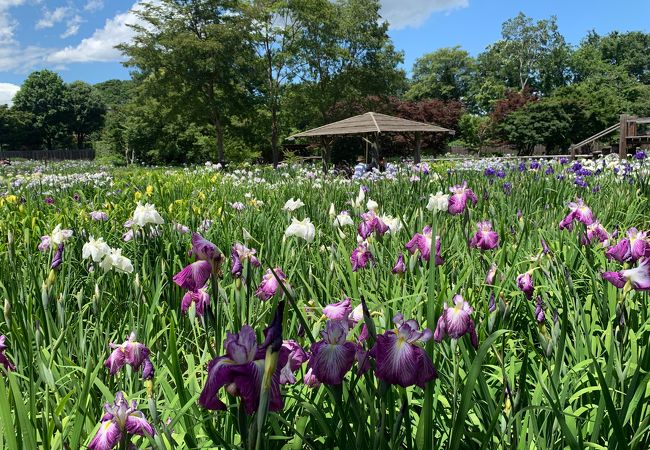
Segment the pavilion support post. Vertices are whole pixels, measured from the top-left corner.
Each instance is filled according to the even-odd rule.
[[[627,125],[628,117],[626,114],[621,114],[620,119],[620,125],[619,148],[619,158],[623,159],[627,159],[627,133],[628,129]]]
[[[379,166],[379,154],[380,150],[379,133],[375,133],[375,139],[373,143],[371,145],[371,167],[374,168],[378,168]]]
[[[418,165],[421,161],[421,145],[422,139],[421,132],[415,132],[415,149],[414,162]]]

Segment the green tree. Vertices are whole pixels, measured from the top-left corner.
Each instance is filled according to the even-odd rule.
[[[134,90],[137,83],[136,80],[124,80],[113,79],[92,85],[95,91],[103,103],[109,108],[125,104],[132,100]]]
[[[255,57],[250,30],[251,23],[237,0],[196,0],[192,2],[169,0],[161,0],[156,3],[144,3],[136,13],[144,24],[133,26],[136,33],[131,43],[119,47],[129,58],[127,64],[139,71],[144,83],[152,86],[148,93],[163,100],[170,98],[170,93],[175,92],[181,95],[173,95],[179,102],[170,105],[176,114],[185,113],[191,115],[198,125],[210,125],[215,133],[217,160],[224,161],[224,140],[225,128],[233,115],[249,108],[246,101],[258,85],[257,74],[254,70]]]
[[[413,67],[412,83],[406,94],[406,98],[417,100],[428,98],[435,98],[443,100],[460,100],[466,97],[473,74],[474,66],[474,61],[467,51],[463,50],[459,45],[455,47],[438,49],[417,59]]]
[[[66,96],[67,104],[71,114],[68,128],[75,136],[78,149],[84,148],[84,143],[89,134],[97,131],[101,128],[106,110],[106,106],[90,84],[80,81],[76,81],[67,85]]]
[[[21,111],[14,108],[10,108],[6,105],[0,105],[0,150],[10,150],[38,148],[42,145],[43,140],[39,130],[34,123],[34,116],[30,113]]]
[[[14,106],[16,110],[32,114],[34,118],[34,126],[39,132],[43,138],[43,142],[48,149],[53,149],[57,139],[66,134],[66,129],[70,116],[70,112],[66,98],[66,85],[58,74],[49,70],[34,71],[29,75],[13,99]]]
[[[522,90],[528,87],[535,91],[547,94],[558,87],[566,84],[569,75],[567,69],[571,51],[558,29],[555,16],[535,22],[521,12],[515,17],[504,22],[502,26],[502,39],[489,46],[486,51],[478,56],[479,74],[493,76],[503,82],[506,86]]]

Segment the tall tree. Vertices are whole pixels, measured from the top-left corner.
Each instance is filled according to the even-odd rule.
[[[278,143],[280,131],[280,116],[281,99],[286,85],[295,75],[298,61],[295,55],[297,51],[296,47],[302,25],[297,12],[301,8],[305,7],[306,2],[286,0],[253,0],[250,10],[252,17],[258,25],[254,30],[254,38],[260,63],[264,73],[264,82],[261,89],[265,98],[265,104],[270,116],[272,162],[275,168],[279,161],[279,148]]]
[[[569,75],[567,69],[570,52],[570,48],[566,43],[563,36],[559,33],[555,16],[535,22],[522,13],[515,17],[504,22],[502,26],[502,39],[489,46],[486,51],[479,56],[478,61],[484,74],[492,75],[501,80],[509,87],[522,90],[528,87],[535,91],[547,94],[557,87],[566,84]]]
[[[435,98],[443,100],[460,100],[466,97],[474,68],[474,59],[464,50],[459,46],[448,48],[442,48],[418,58],[413,67],[412,83],[406,94],[408,98],[417,100],[427,98]]]
[[[67,86],[66,95],[67,104],[70,111],[69,129],[75,136],[78,149],[83,149],[85,141],[90,133],[97,131],[101,128],[106,110],[106,106],[90,84],[80,81],[75,81]]]
[[[155,84],[156,88],[151,90],[153,96],[158,91],[162,94],[175,90],[183,93],[182,101],[175,105],[178,112],[185,111],[194,115],[200,125],[208,123],[214,128],[218,161],[224,161],[224,139],[225,129],[232,115],[245,109],[245,101],[256,86],[256,74],[253,69],[254,53],[250,32],[251,23],[243,12],[239,0],[160,0],[155,3],[145,3],[135,12],[144,24],[132,26],[136,33],[131,43],[119,47],[129,58],[127,64],[138,69],[146,83]]]
[[[65,133],[70,113],[66,99],[66,85],[58,74],[49,70],[34,71],[29,75],[13,99],[13,107],[17,110],[32,114],[34,121],[34,127],[38,129],[43,138],[46,148],[53,150],[57,137]]]

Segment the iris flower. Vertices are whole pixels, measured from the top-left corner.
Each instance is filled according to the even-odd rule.
[[[106,403],[104,407],[105,411],[100,427],[96,434],[88,446],[88,449],[99,450],[108,450],[113,448],[118,445],[121,440],[124,433],[128,435],[153,436],[155,432],[152,426],[147,420],[142,412],[138,410],[136,402],[132,401],[130,404],[126,401],[122,392],[118,392],[115,397],[114,403],[110,404]]]
[[[517,286],[526,296],[529,300],[532,299],[534,288],[532,277],[532,272],[528,271],[523,274],[519,274],[516,279]]]
[[[368,243],[364,241],[359,244],[351,254],[350,259],[352,266],[352,271],[355,272],[359,270],[367,267],[368,263],[373,260],[373,256],[368,247]]]
[[[279,286],[278,279],[283,282],[286,280],[286,276],[280,268],[276,267],[274,271],[277,276],[277,280],[276,277],[271,270],[272,269],[267,269],[263,277],[262,281],[258,287],[255,294],[259,299],[263,301],[267,301],[277,293]]]
[[[249,261],[252,267],[260,267],[261,264],[255,255],[257,250],[251,249],[240,243],[235,243],[231,250],[231,265],[232,263],[231,274],[236,278],[242,277],[243,265],[245,261]]]
[[[63,260],[64,244],[62,243],[58,245],[57,251],[56,251],[51,264],[51,269],[58,270],[63,262]]]
[[[641,258],[636,268],[624,270],[617,272],[603,272],[602,277],[618,288],[625,288],[628,283],[631,288],[640,291],[650,291],[650,258]]]
[[[298,343],[293,340],[284,340],[282,346],[288,353],[286,364],[281,369],[279,380],[280,384],[296,384],[296,379],[294,373],[301,367],[303,363],[307,361],[309,357],[302,347]]]
[[[209,261],[199,260],[188,265],[173,277],[173,281],[179,286],[190,291],[196,291],[204,287],[211,275],[212,271],[212,266]]]
[[[622,239],[615,245],[609,248],[606,252],[606,256],[611,259],[614,259],[621,263],[626,262],[634,262],[643,257],[650,257],[650,241],[648,240],[647,233],[639,231],[635,228],[630,228],[627,232],[627,237]]]
[[[592,243],[596,241],[601,243],[607,241],[609,238],[609,234],[606,229],[602,226],[598,220],[593,220],[595,221],[587,226],[587,231],[586,235],[588,242]]]
[[[349,329],[346,321],[340,320],[327,320],[325,328],[321,333],[322,340],[315,343],[311,346],[312,355],[310,359],[309,365],[317,379],[322,383],[330,385],[336,385],[341,384],[345,375],[351,368],[355,360],[357,345],[351,341],[347,341],[347,337]]]
[[[392,273],[395,274],[402,274],[406,272],[406,267],[403,254],[400,252],[398,256],[398,258],[395,264],[392,269]]]
[[[448,188],[452,194],[449,199],[448,208],[449,213],[453,215],[461,214],[466,209],[468,200],[471,200],[475,205],[478,201],[477,197],[473,191],[467,187],[467,182],[463,181],[462,185],[458,185]]]
[[[149,358],[150,350],[144,344],[137,342],[135,333],[131,333],[127,340],[121,344],[110,343],[109,346],[114,350],[104,364],[109,370],[111,375],[115,375],[120,369],[126,365],[130,365],[136,371],[142,367],[142,376],[145,380],[153,377],[154,371],[153,366]]]
[[[453,307],[449,307],[445,302],[442,314],[438,320],[435,331],[433,336],[436,342],[441,342],[446,335],[455,340],[459,339],[466,334],[469,334],[471,343],[476,348],[478,348],[478,338],[475,327],[475,324],[471,316],[474,311],[472,307],[467,303],[461,295],[457,294],[453,297]]]
[[[422,233],[416,233],[412,238],[404,247],[412,254],[419,250],[421,258],[422,258],[426,261],[430,261],[432,241],[432,230],[430,226],[425,226]],[[435,244],[435,265],[442,265],[444,261],[441,256],[441,246],[440,237],[436,235]]]
[[[392,318],[397,328],[376,336],[376,342],[369,354],[375,359],[376,363],[375,373],[378,378],[386,383],[399,385],[405,387],[416,385],[423,388],[427,382],[437,377],[437,372],[426,352],[419,345],[431,339],[433,333],[427,328],[420,331],[418,323],[414,320],[405,321],[402,314],[398,313]]]
[[[316,232],[315,227],[311,222],[310,218],[306,218],[301,221],[297,220],[296,218],[292,218],[292,222],[286,230],[285,233],[285,237],[297,236],[303,239],[308,243],[312,243],[314,240]]]
[[[15,367],[7,357],[5,354],[5,352],[7,348],[5,335],[0,335],[0,365],[4,367],[7,371],[11,370],[15,370]]]
[[[470,246],[475,248],[479,248],[482,250],[488,250],[493,249],[497,247],[499,242],[499,237],[497,233],[492,229],[492,225],[490,221],[484,221],[477,224],[478,231],[472,238],[470,242]]]
[[[494,283],[495,275],[496,277],[497,267],[498,267],[496,263],[492,263],[486,275],[485,282],[486,284],[491,285]]]
[[[181,312],[186,313],[189,309],[192,303],[196,304],[195,305],[195,311],[198,316],[203,316],[207,307],[209,307],[210,303],[210,296],[207,291],[203,288],[195,291],[187,291],[183,297],[181,303]]]
[[[199,404],[207,409],[216,410],[226,410],[226,405],[217,396],[219,390],[224,387],[230,395],[240,396],[247,414],[253,414],[259,406],[261,385],[264,372],[265,358],[266,351],[258,345],[254,330],[248,325],[244,325],[238,334],[228,333],[224,343],[225,355],[217,357],[209,363],[206,383],[199,397]],[[269,398],[269,411],[275,411],[282,410],[283,404],[279,387],[281,370],[287,364],[288,356],[288,350],[284,347],[280,351],[277,367],[273,377]]]
[[[568,206],[570,210],[569,214],[560,222],[559,227],[561,229],[566,229],[570,231],[572,230],[574,220],[589,226],[594,220],[593,214],[591,210],[584,202],[581,198],[577,198],[575,202],[570,202]]]
[[[381,236],[389,230],[389,226],[376,214],[375,210],[369,210],[369,211],[361,215],[362,219],[358,227],[358,233],[361,238],[365,240],[374,232],[379,236]]]
[[[194,232],[192,235],[192,247],[189,252],[189,256],[193,256],[198,260],[210,262],[214,266],[218,268],[225,258],[217,246],[198,233]]]

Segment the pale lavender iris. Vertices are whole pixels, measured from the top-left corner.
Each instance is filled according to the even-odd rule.
[[[497,247],[499,242],[499,237],[497,233],[492,229],[492,223],[489,221],[482,221],[477,224],[478,231],[472,238],[470,242],[470,247],[478,248],[482,250],[488,250],[493,249]]]
[[[88,449],[99,450],[107,450],[115,448],[120,442],[124,434],[130,435],[153,436],[155,432],[152,426],[147,420],[143,413],[137,409],[137,405],[134,400],[130,404],[126,401],[122,392],[118,392],[115,397],[114,403],[110,404],[106,403],[104,407],[105,413],[98,431],[88,446]]]
[[[266,301],[273,297],[277,292],[279,288],[281,290],[278,280],[282,282],[286,282],[286,276],[280,268],[277,266],[274,270],[275,274],[268,268],[266,272],[263,277],[262,281],[258,287],[255,294],[261,301]]]
[[[51,245],[51,239],[49,235],[48,235],[40,237],[41,241],[38,246],[38,250],[42,252],[45,252],[50,249]]]
[[[362,242],[353,251],[350,257],[350,259],[352,266],[352,271],[355,272],[361,269],[366,268],[369,263],[373,260],[373,256],[368,247],[368,245],[366,242]]]
[[[596,220],[587,226],[587,234],[586,232],[587,239],[590,243],[597,242],[606,242],[609,238],[609,234],[599,221]]]
[[[228,333],[224,343],[225,355],[218,357],[209,362],[207,380],[198,400],[200,405],[207,409],[216,410],[225,410],[228,406],[218,398],[218,391],[224,387],[229,394],[241,397],[246,413],[250,415],[257,411],[259,405],[261,385],[264,372],[266,350],[258,345],[254,330],[248,325],[244,325],[239,333],[234,334]],[[283,403],[280,393],[280,372],[287,363],[288,351],[284,346],[280,351],[277,366],[273,375],[269,396],[269,411],[277,411],[282,409]]]
[[[440,342],[447,336],[453,339],[457,340],[466,334],[469,334],[471,343],[476,349],[478,346],[478,338],[475,327],[475,324],[471,316],[474,311],[472,307],[467,303],[461,295],[457,294],[453,298],[453,306],[449,307],[445,302],[443,311],[437,323],[434,335],[435,341]]]
[[[421,331],[417,321],[413,320],[405,321],[403,315],[398,312],[392,320],[398,328],[376,336],[376,342],[369,354],[376,360],[375,376],[386,383],[399,385],[405,387],[416,385],[423,388],[427,382],[437,377],[437,373],[432,361],[420,345],[433,337],[431,331],[427,328]]]
[[[477,197],[473,191],[467,187],[467,182],[463,181],[462,185],[458,185],[448,188],[452,194],[449,199],[448,212],[453,215],[461,214],[466,209],[468,200],[471,200],[475,205],[478,201]]]
[[[650,291],[650,258],[641,258],[638,263],[638,266],[635,268],[624,270],[617,272],[606,272],[602,274],[602,277],[618,288],[624,288],[629,283],[630,287],[639,291]]]
[[[109,345],[113,350],[111,354],[104,364],[109,370],[111,375],[114,375],[126,365],[130,365],[136,372],[142,368],[142,376],[145,380],[153,377],[154,371],[153,366],[149,358],[150,350],[144,344],[137,342],[135,333],[131,333],[127,340],[121,344],[110,343]]]
[[[90,214],[91,219],[95,221],[107,221],[109,217],[108,217],[107,213],[106,213],[102,211],[91,211]]]
[[[186,313],[194,302],[195,305],[195,311],[198,316],[203,316],[206,310],[210,304],[210,296],[205,288],[194,291],[190,291],[186,292],[182,299],[181,304],[181,312]]]
[[[532,299],[534,288],[532,277],[532,272],[528,271],[523,274],[519,274],[516,279],[517,286],[526,296],[529,300]]]
[[[404,247],[412,254],[419,250],[420,253],[420,257],[426,261],[430,261],[432,242],[432,228],[429,226],[425,226],[422,233],[416,233],[412,238]],[[441,245],[440,236],[436,236],[435,241],[435,265],[442,265],[444,261],[441,256]]]
[[[486,275],[485,282],[485,284],[492,285],[493,285],[497,270],[497,265],[496,263],[492,263]]]
[[[311,350],[312,354],[309,365],[317,379],[322,383],[330,385],[336,385],[341,384],[345,375],[351,368],[355,360],[357,345],[347,339],[349,329],[346,321],[334,320],[327,320],[325,330],[321,331],[322,340],[317,342],[312,345]]]
[[[330,304],[323,308],[323,313],[328,319],[333,320],[347,320],[352,311],[351,302],[351,298],[345,298],[345,299],[336,303]]]
[[[296,384],[296,379],[294,373],[301,367],[304,362],[308,361],[309,357],[302,347],[298,343],[293,340],[284,340],[282,346],[288,353],[287,362],[281,369],[279,380],[280,384]]]
[[[7,348],[5,335],[0,335],[0,366],[4,367],[5,370],[10,371],[16,370],[14,366],[5,354]]]
[[[255,255],[257,250],[251,249],[240,243],[235,243],[231,250],[231,274],[236,278],[241,277],[243,270],[244,264],[247,260],[252,267],[260,267],[261,264]]]

